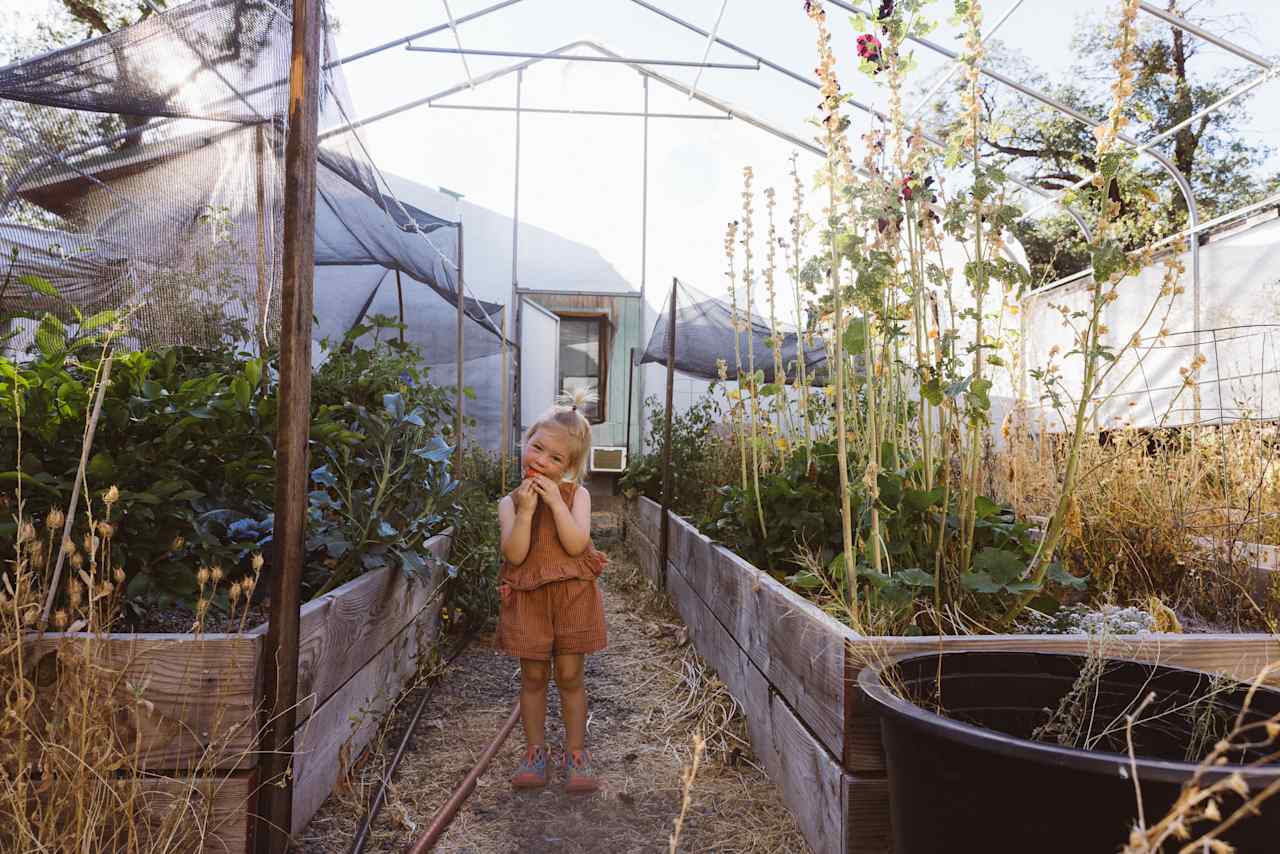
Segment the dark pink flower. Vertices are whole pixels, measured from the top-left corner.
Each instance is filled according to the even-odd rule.
[[[858,37],[856,41],[857,53],[860,58],[873,62],[879,62],[881,55],[881,44],[878,38],[871,34],[863,34]]]

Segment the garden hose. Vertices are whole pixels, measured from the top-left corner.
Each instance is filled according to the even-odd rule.
[[[408,854],[423,854],[431,850],[450,824],[462,805],[473,791],[478,780],[511,733],[520,719],[520,706],[518,700],[513,706],[508,718],[467,776],[445,804],[433,817],[429,826],[409,850]]]
[[[361,854],[368,839],[369,833],[385,801],[386,790],[402,759],[409,741],[416,729],[438,682],[439,678],[470,645],[478,632],[473,630],[462,638],[446,659],[419,702],[400,741],[391,763],[382,778],[374,798],[368,810],[361,819],[351,845],[347,854]]]

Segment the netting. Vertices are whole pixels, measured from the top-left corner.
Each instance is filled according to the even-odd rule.
[[[272,342],[278,328],[291,24],[289,14],[262,0],[200,0],[152,16],[133,26],[0,69],[0,256],[6,264],[0,307],[12,333],[8,347],[21,354],[33,341],[35,321],[14,314],[50,311],[70,322],[69,304],[87,315],[105,309],[127,309],[129,321],[122,348],[172,345],[219,346],[238,341]],[[315,338],[338,338],[371,312],[398,316],[403,302],[407,340],[424,348],[424,360],[438,367],[457,363],[455,308],[460,290],[457,223],[399,201],[384,181],[352,123],[357,120],[339,66],[322,69],[317,172]],[[499,305],[465,298],[464,351],[467,359],[487,359],[500,351]],[[59,300],[23,282],[24,273],[50,281]],[[323,53],[326,67],[336,55],[330,38]]]
[[[1121,284],[1115,300],[1105,306],[1102,321],[1107,330],[1105,343],[1121,354],[1099,391],[1095,428],[1178,426],[1193,423],[1222,423],[1245,419],[1280,419],[1280,289],[1273,272],[1280,257],[1280,219],[1212,238],[1201,249],[1202,283],[1198,299],[1191,277],[1189,252],[1177,253],[1184,270],[1172,281],[1182,292],[1161,298],[1166,268],[1160,261]],[[1072,314],[1088,308],[1090,279],[1085,278],[1033,296],[1025,304],[1023,360],[1028,371],[1055,364],[1066,388],[1079,389],[1083,381],[1083,360],[1072,354],[1075,334],[1068,322]],[[1061,430],[1061,417],[1045,399],[1048,389],[1028,373],[1023,391],[1032,419]],[[1124,349],[1135,334],[1142,337],[1140,344]]]

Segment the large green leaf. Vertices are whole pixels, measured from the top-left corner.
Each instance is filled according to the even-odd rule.
[[[60,295],[55,287],[46,279],[40,276],[28,273],[16,276],[16,281],[20,284],[30,288],[34,292],[60,300]]]

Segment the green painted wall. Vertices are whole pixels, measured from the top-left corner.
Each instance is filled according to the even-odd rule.
[[[593,445],[625,447],[627,436],[626,423],[630,350],[635,347],[638,352],[644,345],[644,333],[639,329],[641,302],[638,295],[599,296],[578,294],[541,293],[525,291],[522,295],[553,311],[589,311],[593,309],[608,309],[611,313],[612,327],[610,332],[605,401],[605,421],[593,426]],[[642,402],[633,398],[631,418],[632,445],[636,446],[639,435],[639,413]]]

